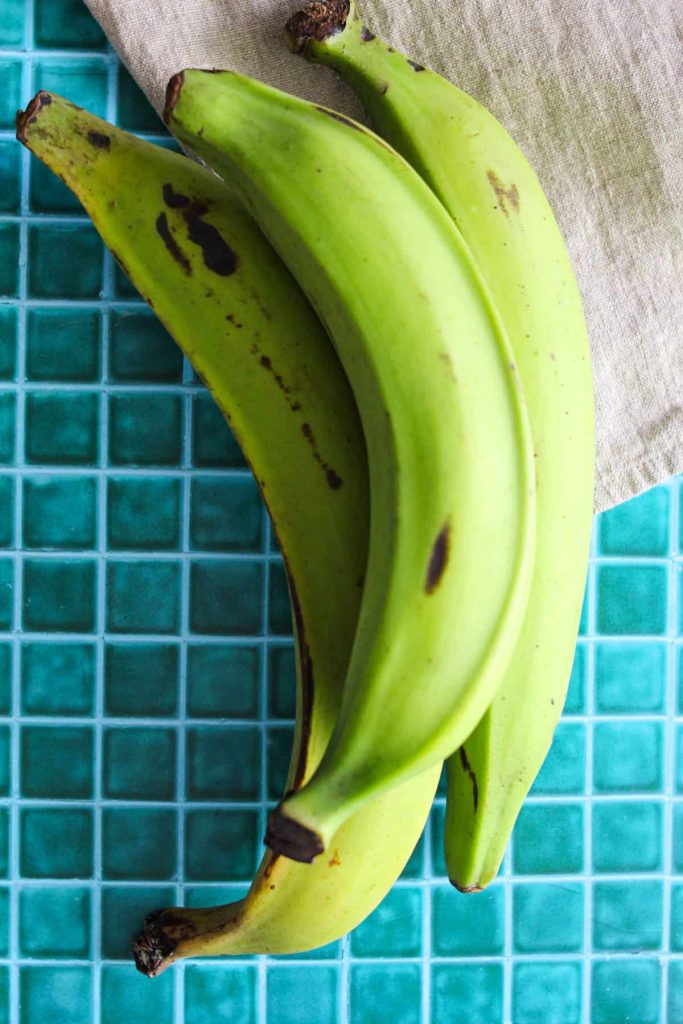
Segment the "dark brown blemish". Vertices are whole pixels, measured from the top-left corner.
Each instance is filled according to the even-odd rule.
[[[180,96],[184,81],[184,73],[180,72],[170,78],[166,88],[165,97],[165,103],[163,113],[163,119],[166,124],[171,116]]]
[[[504,215],[509,217],[510,212],[508,205],[517,212],[520,204],[519,193],[516,184],[512,184],[509,188],[505,187],[494,171],[490,170],[487,173],[487,178],[493,189],[500,206],[500,208]]]
[[[187,207],[190,203],[190,198],[182,193],[176,192],[170,183],[165,183],[162,188],[163,199],[166,205],[170,208],[177,209]]]
[[[425,584],[425,591],[428,595],[434,593],[442,577],[447,564],[449,551],[449,544],[450,524],[447,522],[439,533],[433,545],[428,566]]]
[[[244,325],[240,322],[236,321],[234,314],[226,314],[225,319],[231,323],[237,329],[241,329]]]
[[[26,128],[36,120],[38,113],[43,107],[52,104],[52,98],[50,94],[42,90],[40,90],[29,103],[25,111],[19,110],[16,114],[16,137],[21,143],[26,143]]]
[[[342,486],[343,480],[329,464],[321,456],[314,433],[309,423],[303,423],[301,426],[301,431],[312,449],[314,457],[325,473],[329,485],[331,489],[336,490]]]
[[[265,838],[265,843],[275,852],[301,863],[311,863],[324,849],[323,841],[317,833],[286,815],[281,810],[278,805],[269,817]]]
[[[407,62],[410,66],[415,72],[420,72],[425,70],[425,66],[413,60],[408,58]]]
[[[370,31],[367,27],[363,26],[361,30],[360,36],[362,41],[367,42],[374,40],[376,38],[375,34]]]
[[[281,374],[276,371],[273,367],[271,358],[265,354],[259,356],[259,362],[262,367],[270,373],[278,386],[283,393],[291,411],[296,412],[300,410],[302,406],[298,400],[292,399],[292,388],[286,384]],[[251,349],[252,354],[258,354],[259,350],[258,346],[254,344]]]
[[[144,918],[142,931],[133,944],[133,954],[137,971],[151,978],[158,976],[173,960],[177,941],[169,937],[165,932],[163,922],[164,911],[157,911]]]
[[[320,42],[342,31],[345,27],[349,12],[349,0],[314,0],[292,16],[286,24],[285,31],[294,52],[304,52],[310,39]]]
[[[92,146],[99,149],[109,149],[111,144],[111,140],[110,136],[104,133],[91,130],[87,134],[87,139]]]
[[[184,273],[189,276],[193,273],[190,262],[178,245],[169,228],[167,217],[165,212],[161,212],[157,218],[155,225],[158,232],[171,256],[181,267]]]
[[[236,271],[238,264],[237,256],[215,226],[200,219],[207,210],[206,204],[193,204],[182,212],[187,224],[189,239],[201,248],[204,262],[208,269],[221,276],[229,276]]]
[[[464,746],[461,746],[458,751],[461,764],[463,770],[469,777],[472,785],[473,797],[473,805],[474,813],[476,814],[478,807],[478,787],[476,775],[469,762]]]

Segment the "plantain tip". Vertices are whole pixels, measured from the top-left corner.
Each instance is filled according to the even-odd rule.
[[[324,849],[324,844],[321,837],[317,833],[286,815],[278,805],[270,815],[264,842],[275,853],[301,863],[311,863]]]
[[[454,887],[462,894],[466,894],[466,895],[483,892],[485,887],[475,884],[468,886],[461,886],[451,878],[448,879]]]
[[[285,38],[291,50],[296,53],[301,53],[306,50],[309,40],[322,41],[344,30],[350,11],[350,0],[312,0],[290,18],[285,27]]]
[[[29,125],[35,122],[39,113],[42,108],[52,103],[52,98],[51,94],[41,89],[33,98],[28,105],[25,110],[18,110],[16,116],[16,138],[22,143],[26,144],[26,132]]]
[[[147,977],[154,978],[161,974],[173,961],[177,942],[168,936],[163,927],[163,919],[164,911],[155,911],[144,919],[142,931],[135,940],[133,946],[133,953],[136,969]]]
[[[180,96],[184,81],[184,72],[181,71],[170,78],[166,88],[163,115],[164,121],[167,125]]]

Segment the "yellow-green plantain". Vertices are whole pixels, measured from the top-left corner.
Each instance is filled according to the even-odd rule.
[[[263,490],[288,567],[298,650],[297,726],[288,785],[295,788],[309,777],[321,758],[336,718],[359,607],[368,536],[368,484],[364,442],[355,405],[339,362],[303,294],[252,221],[218,178],[188,159],[127,134],[57,96],[42,91],[18,118],[18,138],[74,190],[109,246],[207,384],[231,424]],[[247,897],[238,903],[207,909],[176,908],[152,916],[136,948],[138,966],[153,976],[182,956],[296,952],[320,946],[345,934],[373,909],[398,877],[420,836],[437,784],[438,768],[433,768],[353,815],[333,838],[332,855],[309,868],[267,852]]]
[[[523,628],[504,681],[483,721],[449,762],[446,822],[446,858],[451,881],[465,891],[481,889],[495,876],[520,807],[546,755],[561,711],[570,673],[586,573],[592,513],[594,449],[593,400],[590,354],[579,292],[561,233],[539,182],[518,146],[491,113],[451,83],[392,49],[363,25],[353,0],[332,0],[309,5],[288,23],[290,44],[313,61],[334,67],[359,95],[377,131],[415,167],[458,225],[490,289],[508,330],[528,407],[535,450],[537,478],[537,546],[533,582]]]
[[[312,779],[280,805],[271,818],[266,840],[273,849],[297,859],[311,860],[326,848],[339,825],[370,798],[438,762],[465,739],[488,706],[509,659],[525,607],[533,561],[535,505],[533,455],[520,383],[505,332],[470,254],[441,204],[406,162],[372,133],[338,115],[234,73],[187,70],[168,83],[166,118],[173,132],[230,182],[298,280],[330,332],[355,394],[368,447],[371,499],[370,546],[360,618],[339,715],[330,743]]]

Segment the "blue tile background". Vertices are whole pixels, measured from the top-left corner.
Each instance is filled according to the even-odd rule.
[[[683,480],[673,480],[596,520],[586,600],[564,723],[519,821],[499,880],[482,896],[461,897],[447,883],[442,851],[443,789],[422,840],[401,879],[379,909],[348,938],[305,956],[185,963],[152,983],[138,976],[128,961],[129,942],[146,910],[171,903],[210,904],[242,896],[258,860],[267,809],[282,787],[293,732],[293,656],[286,585],[267,519],[241,454],[209,396],[113,262],[69,191],[13,140],[13,117],[39,86],[53,89],[130,129],[163,142],[162,127],[79,0],[0,0],[0,931],[0,1024],[214,1023],[271,1024],[589,1024],[680,1024],[683,1019]],[[144,779],[147,761],[164,768]]]

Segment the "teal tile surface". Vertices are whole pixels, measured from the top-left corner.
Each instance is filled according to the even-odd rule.
[[[106,625],[109,632],[131,634],[172,634],[178,632],[180,624],[180,581],[181,568],[179,562],[143,560],[118,560],[108,562],[106,582]]]
[[[112,394],[109,401],[109,460],[113,466],[131,466],[170,467],[180,465],[182,445],[182,407],[180,397],[172,394]]]
[[[143,307],[137,310],[113,308],[109,320],[109,378],[112,382],[148,384],[153,382],[164,383],[176,383],[182,381],[183,365],[183,355],[150,309]]]
[[[662,713],[665,709],[667,661],[667,646],[663,643],[637,643],[629,642],[599,643],[595,645],[595,695],[596,711],[607,714],[651,714]]]
[[[48,1019],[53,1024],[72,1024],[76,1019],[89,1020],[92,1007],[93,978],[91,969],[86,966],[23,966],[20,970],[20,1024],[41,1024]]]
[[[515,952],[523,954],[552,953],[569,953],[581,951],[583,942],[584,920],[584,895],[582,886],[563,883],[535,883],[515,884],[513,891],[513,943]]]
[[[515,1024],[582,1024],[582,965],[577,962],[541,962],[515,964],[513,975],[513,1017]]]
[[[264,805],[282,795],[291,751],[295,685],[291,617],[286,581],[277,544],[236,441],[210,396],[103,246],[69,189],[13,140],[14,113],[35,87],[48,87],[133,129],[163,138],[163,127],[80,0],[4,0],[0,21],[0,820],[0,1023],[115,1024],[157,1020],[164,1024],[447,1024],[680,1024],[683,1008],[683,726],[683,688],[683,481],[675,479],[596,519],[592,563],[562,724],[518,824],[498,881],[483,894],[461,897],[448,883],[443,855],[444,785],[425,832],[392,893],[348,939],[295,956],[188,962],[150,983],[132,971],[129,946],[144,914],[163,905],[207,906],[243,898],[263,849]]]
[[[475,897],[459,894],[450,884],[434,889],[432,901],[432,946],[437,956],[456,956],[499,955],[503,953],[505,932],[504,907],[504,889],[497,884]]]
[[[91,893],[89,888],[40,885],[22,888],[19,892],[19,955],[28,959],[88,959],[91,952]]]
[[[255,718],[259,712],[259,691],[261,674],[262,656],[258,646],[214,643],[207,645],[193,643],[188,646],[187,657],[187,686],[186,709],[188,717],[205,718]]]
[[[244,727],[211,725],[194,727],[187,730],[186,767],[186,798],[191,801],[258,801],[260,792],[261,780],[261,731],[256,727]]]
[[[20,850],[19,869],[21,877],[27,878],[64,879],[90,879],[93,870],[94,860],[94,817],[92,809],[48,806],[25,806],[20,811]]]
[[[594,728],[594,762],[593,767],[594,785],[597,792],[655,792],[662,789],[663,781],[663,735],[661,723],[622,721],[618,722],[599,722]]]
[[[25,548],[52,550],[87,550],[97,547],[97,479],[92,476],[47,476],[38,474],[24,478],[22,516],[22,540]]]
[[[594,873],[614,873],[658,871],[663,868],[663,804],[654,802],[612,801],[596,804],[593,809],[592,834],[592,861]]]
[[[377,965],[355,964],[351,967],[349,990],[349,1010],[351,1019],[358,1024],[421,1024],[422,993],[421,972],[419,966],[414,964],[388,964],[382,963]]]
[[[104,658],[104,704],[105,714],[117,717],[148,717],[153,718],[174,716],[178,709],[179,648],[177,644],[167,643],[112,643],[105,645]]]
[[[122,1020],[129,1024],[149,1024],[150,1020],[173,1022],[174,1004],[175,1000],[172,972],[159,979],[160,984],[153,987],[145,983],[147,979],[126,965],[113,964],[102,967],[101,1015],[99,1024],[119,1024]]]
[[[657,565],[600,565],[597,570],[597,623],[599,632],[606,635],[660,635],[665,633],[667,626],[667,597],[668,575],[666,567]]]
[[[146,477],[111,477],[108,482],[107,505],[107,536],[109,549],[115,551],[171,551],[179,549],[181,541],[181,514],[182,484],[179,478],[162,476]]]
[[[651,958],[638,961],[617,958],[611,961],[595,961],[592,968],[591,1024],[614,1024],[631,1019],[639,1024],[665,1024],[660,1016],[661,988],[661,970],[658,963]],[[674,1017],[669,1024],[675,1024]]]
[[[357,928],[351,936],[351,953],[358,958],[370,957],[419,957],[422,944],[421,924],[423,916],[423,902],[422,891],[418,888],[403,887],[392,891],[375,911],[363,922]]]
[[[104,249],[98,234],[90,224],[58,223],[39,223],[29,225],[28,244],[28,284],[33,297],[43,299],[56,299],[67,293],[74,299],[94,299],[98,297],[102,287],[103,259]]]
[[[191,964],[185,970],[185,993],[186,1001],[185,1024],[214,1024],[233,1021],[243,1024],[257,1024],[257,976],[255,967],[247,965],[216,966],[199,964]]]
[[[96,382],[100,375],[101,323],[97,309],[81,308],[31,308],[27,313],[26,336],[26,375],[28,380],[39,382],[66,382],[83,383]]]
[[[104,809],[102,820],[102,869],[104,879],[112,880],[167,881],[175,877],[177,869],[177,815],[173,810],[164,808],[122,807],[115,806]]]
[[[168,801],[174,799],[176,788],[175,769],[177,740],[175,731],[167,728],[142,728],[125,726],[106,728],[103,733],[103,771],[102,778],[103,796],[108,799],[125,800]]]
[[[503,1019],[503,970],[500,964],[483,963],[479,964],[455,965],[438,964],[432,967],[432,1024],[486,1024]]]
[[[37,725],[24,725],[21,730],[20,765],[21,769],[20,786],[22,796],[30,798],[85,799],[92,797],[94,789],[93,769],[94,731],[90,725],[68,726],[54,724],[49,726]]]
[[[26,414],[25,453],[27,462],[36,465],[63,466],[93,466],[97,464],[99,453],[99,397],[96,393],[60,391],[35,391],[26,395]]]
[[[526,804],[522,809],[513,833],[513,864],[515,872],[520,874],[547,875],[581,872],[584,865],[583,827],[583,808],[579,803]]]
[[[252,635],[260,632],[262,621],[262,601],[263,579],[262,567],[256,562],[205,559],[192,562],[190,568],[189,611],[190,628],[194,633],[212,635]]]
[[[23,627],[25,631],[64,633],[87,633],[94,631],[96,614],[96,561],[83,559],[28,558],[24,560],[23,585]]]
[[[95,644],[89,642],[35,641],[21,644],[21,714],[28,716],[90,716],[94,713],[97,669],[96,660],[97,652]],[[54,685],[57,679],[60,685]]]

